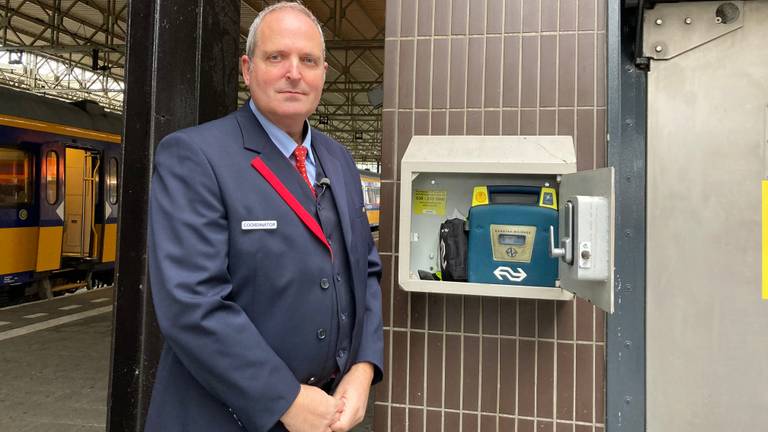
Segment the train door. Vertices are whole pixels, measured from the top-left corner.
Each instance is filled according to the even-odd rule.
[[[40,272],[59,269],[61,262],[63,227],[65,218],[64,175],[65,171],[64,146],[58,143],[41,144],[39,155],[40,159],[40,173],[38,186],[39,218],[39,232],[37,246],[37,259],[35,271]]]
[[[101,225],[96,222],[96,207],[100,182],[100,166],[101,158],[97,151],[74,148],[66,148],[65,162],[65,175],[66,183],[64,237],[63,235],[62,255],[66,257],[89,259],[98,258],[99,250],[99,241],[101,237]]]
[[[101,261],[105,263],[113,262],[116,260],[117,238],[117,226],[119,207],[119,194],[120,162],[121,150],[118,145],[106,145],[104,149],[103,158],[103,166],[104,180],[102,189],[100,209],[103,208],[103,213],[101,220],[103,224],[102,249]]]

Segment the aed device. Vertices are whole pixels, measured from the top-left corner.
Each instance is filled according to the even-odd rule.
[[[551,239],[557,239],[558,216],[556,192],[554,188],[542,186],[491,185],[474,187],[468,221],[468,263],[467,268],[468,282],[550,287],[554,287],[558,278],[558,259],[551,256],[549,249]]]
[[[612,312],[615,288],[613,251],[615,233],[614,176],[613,167],[577,171],[575,147],[571,136],[423,136],[413,135],[400,162],[400,198],[397,277],[401,289],[411,292],[553,300],[571,300],[575,296],[585,299],[608,312]],[[441,226],[445,220],[465,219],[467,239],[466,281],[454,279],[433,280],[421,275],[437,273],[442,267],[444,255],[441,249]]]

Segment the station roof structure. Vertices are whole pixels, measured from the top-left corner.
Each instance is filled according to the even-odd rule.
[[[122,111],[128,23],[128,0],[0,0],[0,84],[68,100],[90,99],[98,102],[107,109],[118,112]],[[323,27],[326,42],[328,69],[324,93],[317,111],[311,120],[313,126],[331,135],[348,147],[358,163],[376,168],[380,160],[382,83],[383,83],[385,2],[378,0],[304,0],[304,4],[317,16]],[[241,0],[240,33],[243,53],[250,24],[261,9],[278,0]],[[241,81],[239,97],[241,102],[247,99],[247,90]]]

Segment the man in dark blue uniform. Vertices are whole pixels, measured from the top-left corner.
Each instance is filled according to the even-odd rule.
[[[246,53],[242,58],[242,72],[252,99],[239,110],[223,118],[167,136],[156,151],[150,206],[150,274],[157,319],[165,339],[145,431],[345,431],[360,422],[364,415],[370,386],[382,379],[383,347],[380,286],[381,265],[367,222],[358,172],[350,155],[339,143],[310,127],[307,118],[318,106],[325,78],[324,43],[319,23],[307,9],[296,3],[278,3],[262,11],[251,26]]]

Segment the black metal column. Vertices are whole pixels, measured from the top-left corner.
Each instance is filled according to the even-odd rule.
[[[237,106],[240,0],[131,0],[129,4],[129,26],[124,107],[123,155],[115,299],[112,368],[109,391],[107,429],[113,432],[142,431],[162,342],[154,317],[148,280],[146,255],[147,213],[153,151],[159,141],[170,132],[218,117],[234,110]]]
[[[638,9],[625,9],[622,0],[609,0],[608,5],[608,160],[609,166],[615,167],[616,179],[615,312],[607,319],[606,398],[606,432],[644,432],[646,422],[645,345],[645,308],[646,236],[645,231],[646,209],[646,73],[636,67],[634,48],[636,15],[632,12]]]

